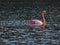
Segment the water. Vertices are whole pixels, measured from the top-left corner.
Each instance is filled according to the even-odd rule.
[[[45,32],[42,32],[42,30],[38,30],[34,29],[24,28],[18,27],[18,28],[11,25],[10,27],[6,27],[6,25],[1,25],[0,30],[0,45],[59,45],[60,43],[60,30],[48,30],[47,28]],[[19,23],[19,22],[18,21],[18,23]],[[0,22],[0,24],[1,24],[1,23]]]

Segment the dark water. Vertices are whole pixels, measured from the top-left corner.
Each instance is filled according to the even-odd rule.
[[[2,24],[0,20],[0,45],[59,45],[60,43],[60,30],[54,30],[46,29],[45,32],[41,32],[43,31],[39,29],[33,29],[25,28],[28,26],[24,26],[24,27],[20,24],[22,23],[19,23],[21,21],[17,21],[18,23],[13,23],[13,26],[10,21],[10,23],[6,21],[6,24],[5,22],[3,23],[2,21]],[[20,27],[21,25],[23,27]],[[19,24],[20,26],[18,26]]]
[[[59,6],[60,2],[57,0],[52,1],[50,0],[49,2],[49,0],[45,2],[41,0],[37,1],[38,0],[32,0],[28,1],[30,0],[27,1],[23,0],[25,1],[21,0],[22,2],[17,1],[13,0],[9,1],[11,0],[7,1],[9,0],[5,1],[1,0],[3,1],[0,1],[0,45],[60,45],[60,4]],[[15,21],[18,20],[22,20],[35,19],[39,19],[40,21],[41,17],[41,14],[42,8],[46,8],[45,9],[47,12],[46,16],[45,14],[46,21],[50,23],[49,26],[48,25],[45,31],[46,32],[42,32],[42,30],[38,29],[30,29],[27,25],[26,27],[26,23],[21,23],[24,21]],[[54,27],[53,25],[54,23]],[[8,20],[10,21],[7,21]],[[28,23],[27,24],[28,26]]]

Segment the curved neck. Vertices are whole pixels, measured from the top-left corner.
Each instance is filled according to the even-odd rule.
[[[43,24],[42,29],[44,32],[46,25],[46,21],[44,15],[46,13],[42,12],[42,16]]]
[[[44,27],[46,25],[46,21],[44,15],[46,13],[42,12],[42,18]]]

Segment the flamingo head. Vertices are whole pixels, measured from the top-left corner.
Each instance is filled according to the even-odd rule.
[[[42,14],[46,14],[46,10],[42,10]]]

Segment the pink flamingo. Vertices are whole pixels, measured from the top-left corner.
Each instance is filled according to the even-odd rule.
[[[41,20],[33,19],[27,21],[32,24],[31,25],[30,27],[36,26],[41,28],[43,32],[44,30],[45,32],[46,22],[44,15],[46,12],[45,10],[42,10],[42,22]]]

